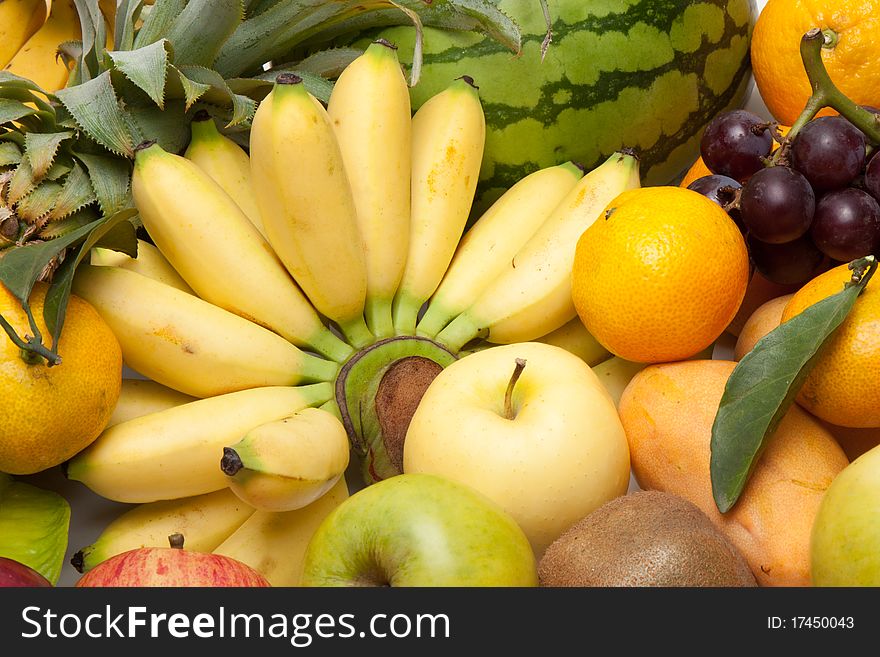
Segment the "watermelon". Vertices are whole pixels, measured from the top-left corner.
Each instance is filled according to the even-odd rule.
[[[514,183],[535,170],[572,159],[591,169],[621,147],[632,147],[640,154],[644,185],[672,183],[696,158],[702,129],[717,113],[742,104],[750,81],[749,40],[756,15],[755,0],[548,0],[552,23],[552,42],[542,63],[541,46],[547,32],[545,19],[538,0],[494,0],[523,30],[523,48],[518,57],[484,34],[424,29],[424,62],[420,80],[411,93],[415,109],[462,74],[475,78],[487,118],[486,147],[474,217]],[[398,45],[400,58],[408,67],[414,45],[414,28],[404,26],[382,29],[381,36]]]

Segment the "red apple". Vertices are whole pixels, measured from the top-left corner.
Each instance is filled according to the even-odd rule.
[[[76,587],[270,587],[270,583],[258,572],[244,563],[222,555],[183,550],[183,538],[179,533],[168,537],[172,547],[146,547],[130,550],[112,557],[101,563],[86,574],[76,583]]]
[[[52,585],[48,580],[36,571],[26,565],[5,557],[0,557],[0,588],[13,587],[51,587]]]

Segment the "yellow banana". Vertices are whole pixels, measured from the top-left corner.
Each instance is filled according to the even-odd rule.
[[[214,554],[222,554],[236,559],[253,567],[266,577],[273,586],[280,587],[300,586],[304,554],[311,537],[326,516],[350,496],[345,480],[341,478],[327,493],[306,507],[292,511],[276,513],[257,510],[226,540],[214,550]]]
[[[235,444],[224,449],[221,468],[228,477],[231,490],[243,500],[257,509],[267,511],[290,511],[309,505],[328,491],[342,476],[349,462],[350,445],[345,428],[335,416],[317,408],[307,408],[286,418],[254,428]]]
[[[55,0],[51,4],[51,13],[43,26],[29,39],[8,64],[6,70],[17,75],[30,79],[47,92],[54,92],[66,86],[69,74],[69,70],[61,58],[56,56],[59,45],[65,42],[81,40],[80,22],[73,0]],[[10,0],[4,0],[4,5]]]
[[[124,362],[134,370],[151,379],[181,392],[197,397],[206,397],[263,386],[287,386],[333,379],[339,367],[336,363],[302,351],[273,332],[194,296],[125,269],[80,265],[74,280],[74,292],[92,304],[114,332],[121,346]]]
[[[413,335],[421,306],[435,291],[448,267],[463,232],[475,193],[483,152],[485,137],[485,119],[477,90],[471,78],[466,76],[456,80],[446,89],[428,100],[416,113],[412,121],[411,223],[409,247],[403,276],[393,304],[394,327],[398,334]]]
[[[191,294],[195,294],[192,290],[155,246],[143,240],[138,239],[138,245],[137,258],[132,258],[124,253],[104,248],[93,248],[90,253],[90,264],[98,266],[112,266],[124,268]]]
[[[143,547],[167,547],[169,534],[180,533],[184,535],[187,550],[202,552],[211,552],[230,536],[254,513],[254,509],[243,502],[227,488],[211,493],[174,500],[166,500],[142,504],[126,511],[107,525],[95,542],[77,552],[71,562],[79,572],[85,572],[111,557],[126,551]]]
[[[92,444],[69,461],[67,467],[67,477],[81,482],[100,495],[119,502],[140,503],[198,495],[226,488],[227,479],[218,466],[224,447],[235,442],[253,427],[286,417],[305,407],[322,404],[333,396],[333,386],[327,382],[303,387],[263,387],[202,399],[118,424],[104,431]]]
[[[158,248],[188,284],[205,300],[273,330],[298,346],[307,346],[337,361],[344,360],[353,350],[326,328],[266,242],[229,195],[195,164],[182,157],[165,152],[156,143],[139,150],[136,156],[132,181],[133,197],[143,223]]]
[[[5,68],[32,37],[37,34],[47,21],[52,5],[51,0],[3,0],[0,4],[0,65]],[[65,0],[55,0],[60,3]],[[16,75],[23,75],[19,71]]]
[[[213,119],[205,112],[198,112],[191,124],[192,138],[184,156],[196,164],[226,191],[265,239],[266,237],[251,180],[250,158],[240,146],[219,132]]]
[[[353,197],[340,150],[329,119],[323,107],[305,88],[297,75],[281,74],[273,89],[260,104],[252,123],[250,146],[253,181],[265,229],[271,244],[283,263],[318,311],[336,323],[354,347],[363,346],[373,341],[363,316],[366,293],[366,266]]]
[[[480,336],[491,342],[501,344],[530,341],[555,330],[576,316],[571,296],[571,273],[577,239],[601,214],[610,201],[622,192],[639,186],[639,170],[637,157],[627,153],[615,153],[597,168],[585,175],[554,210],[549,218],[506,266],[504,270],[472,305],[436,336],[439,341],[456,351],[473,338]]]
[[[417,334],[433,338],[453,319],[468,308],[509,264],[511,260],[583,176],[583,171],[573,163],[569,162],[562,165],[546,168],[533,173],[519,181],[494,203],[464,236],[440,285],[432,297],[425,314],[417,326]]]
[[[611,353],[603,346],[596,339],[586,328],[578,317],[576,317],[549,334],[536,339],[536,341],[560,347],[579,357],[589,365],[594,366],[612,357]]]
[[[378,338],[391,337],[394,333],[391,315],[391,305],[403,272],[409,243],[411,150],[411,111],[409,90],[398,60],[395,46],[381,39],[370,45],[363,54],[346,67],[336,82],[328,104],[328,111],[349,176],[360,232],[363,239],[366,270],[366,293],[365,314],[369,329]]]
[[[177,391],[150,380],[132,379],[126,378],[122,380],[120,393],[117,403],[106,428],[139,417],[194,401],[196,398]]]

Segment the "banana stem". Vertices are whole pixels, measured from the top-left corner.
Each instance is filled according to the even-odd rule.
[[[880,144],[880,117],[860,107],[839,90],[830,77],[822,59],[821,52],[826,40],[826,35],[818,28],[813,28],[802,36],[800,47],[801,58],[812,89],[812,93],[804,109],[787,134],[784,146],[777,151],[772,160],[774,165],[787,156],[788,147],[803,126],[813,119],[820,110],[826,107],[831,107],[863,132],[872,144]]]

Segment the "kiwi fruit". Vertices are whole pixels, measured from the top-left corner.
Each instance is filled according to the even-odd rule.
[[[740,553],[699,508],[687,500],[672,494],[655,491],[641,491],[617,498],[605,504],[570,528],[549,547],[541,558],[538,571],[541,587],[730,587],[757,586],[754,576]]]

